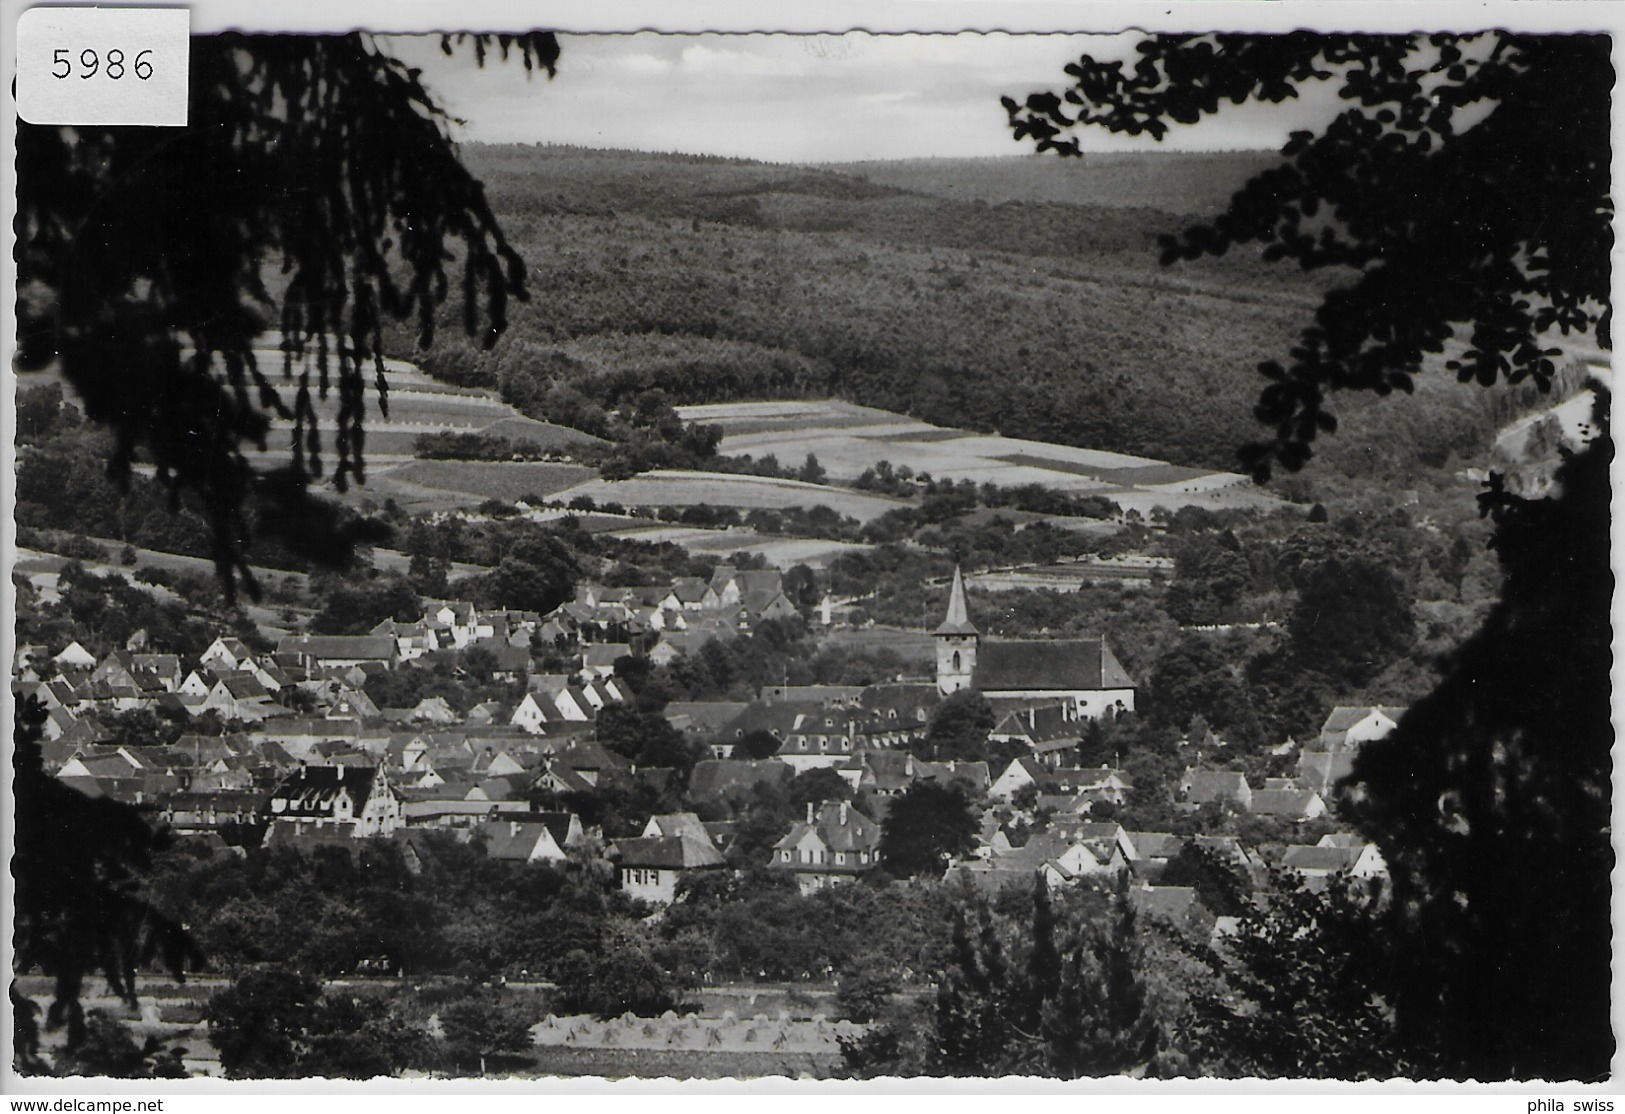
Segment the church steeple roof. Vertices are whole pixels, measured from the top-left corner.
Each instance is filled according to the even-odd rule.
[[[956,564],[950,595],[946,617],[943,623],[933,632],[937,635],[979,635],[979,632],[969,619],[961,569]]]

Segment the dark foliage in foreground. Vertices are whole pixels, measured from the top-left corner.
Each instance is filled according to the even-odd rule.
[[[339,402],[330,443],[336,484],[363,479],[363,422],[369,364],[380,408],[387,404],[381,332],[387,320],[414,318],[425,342],[433,333],[437,309],[458,285],[465,329],[488,343],[502,330],[510,297],[525,298],[524,266],[497,226],[480,184],[462,167],[444,116],[414,70],[380,52],[369,35],[212,37],[192,41],[189,126],[182,131],[135,127],[71,128],[18,124],[18,327],[20,367],[56,366],[84,403],[86,416],[115,434],[109,473],[126,483],[139,451],[152,461],[171,496],[196,495],[211,529],[213,553],[223,584],[255,586],[245,558],[250,526],[312,560],[339,564],[364,535],[308,490],[327,471],[316,406],[335,391]],[[242,449],[264,444],[272,414],[293,421],[291,458],[284,467],[256,472]],[[503,56],[517,51],[526,66],[552,69],[559,47],[551,34],[496,39]],[[256,359],[255,346],[269,326],[282,332],[280,377]],[[475,39],[481,62],[491,39]]]

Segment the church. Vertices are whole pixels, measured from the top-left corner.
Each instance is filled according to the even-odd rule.
[[[1018,702],[1029,705],[1060,703],[1077,719],[1134,711],[1135,685],[1104,639],[1072,640],[985,640],[970,621],[961,572],[956,566],[945,619],[935,631],[937,687],[944,696],[965,689],[975,689],[999,707]]]

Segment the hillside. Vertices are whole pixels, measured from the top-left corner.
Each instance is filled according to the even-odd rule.
[[[1010,202],[1039,202],[1110,207],[1147,207],[1170,213],[1200,217],[1218,210],[1248,178],[1278,161],[1279,155],[1268,151],[1238,151],[1232,152],[1090,153],[1078,161],[1028,154],[996,158],[943,158],[851,163],[828,168],[869,182],[956,201],[1002,204]]]
[[[658,385],[683,404],[747,399],[836,397],[941,424],[1145,456],[1203,468],[1234,467],[1234,446],[1255,435],[1250,416],[1260,359],[1285,353],[1320,290],[1304,278],[1237,255],[1163,270],[1156,261],[1156,237],[1180,224],[1180,217],[1144,206],[958,201],[829,170],[573,149],[472,146],[467,159],[531,268],[531,301],[513,307],[510,331],[491,353],[480,353],[450,328],[423,362],[432,374],[539,398],[563,383],[610,407]]]

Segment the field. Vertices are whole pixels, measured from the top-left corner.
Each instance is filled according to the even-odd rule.
[[[859,544],[820,539],[785,537],[741,529],[718,530],[670,525],[630,527],[611,531],[615,537],[654,543],[669,542],[680,546],[691,553],[719,557],[745,552],[761,556],[773,566],[784,570],[801,563],[814,568],[822,567],[841,553],[868,548]]]
[[[900,501],[835,487],[767,477],[667,470],[654,470],[620,482],[595,479],[553,493],[555,499],[565,501],[584,495],[599,502],[610,501],[626,506],[676,507],[702,505],[750,509],[770,509],[793,505],[809,507],[823,505],[840,514],[865,522],[904,504]],[[504,469],[518,465],[498,465]]]
[[[483,500],[491,497],[513,503],[529,495],[554,496],[594,475],[593,469],[578,465],[537,462],[488,462],[421,460],[392,469],[387,476],[391,484],[409,484],[424,488],[463,493]]]
[[[1275,502],[1239,474],[1179,466],[1146,457],[944,428],[881,410],[826,400],[805,402],[715,404],[680,408],[686,419],[720,426],[724,434],[719,450],[728,455],[776,456],[782,464],[797,464],[811,453],[833,480],[850,482],[883,461],[940,479],[964,480],[1010,487],[1032,484],[1076,494],[1098,494],[1145,514],[1159,504],[1171,510],[1191,503],[1211,508],[1270,504]]]
[[[576,430],[527,418],[489,392],[457,387],[436,381],[416,366],[403,360],[385,360],[389,389],[387,417],[378,409],[376,397],[369,392],[364,421],[367,482],[343,494],[328,493],[348,505],[377,504],[390,497],[413,514],[472,508],[488,497],[513,501],[527,494],[544,494],[590,475],[591,470],[547,471],[570,466],[525,462],[418,461],[414,452],[418,437],[432,433],[482,433],[534,444],[544,450],[566,450],[573,445],[597,443],[599,439]],[[257,467],[273,467],[288,459],[291,428],[288,421],[273,421],[265,453],[249,452]],[[325,463],[333,461],[329,439],[339,403],[336,390],[325,400],[313,400],[322,427]],[[265,348],[256,355],[289,402],[293,391],[279,379],[281,353]]]

